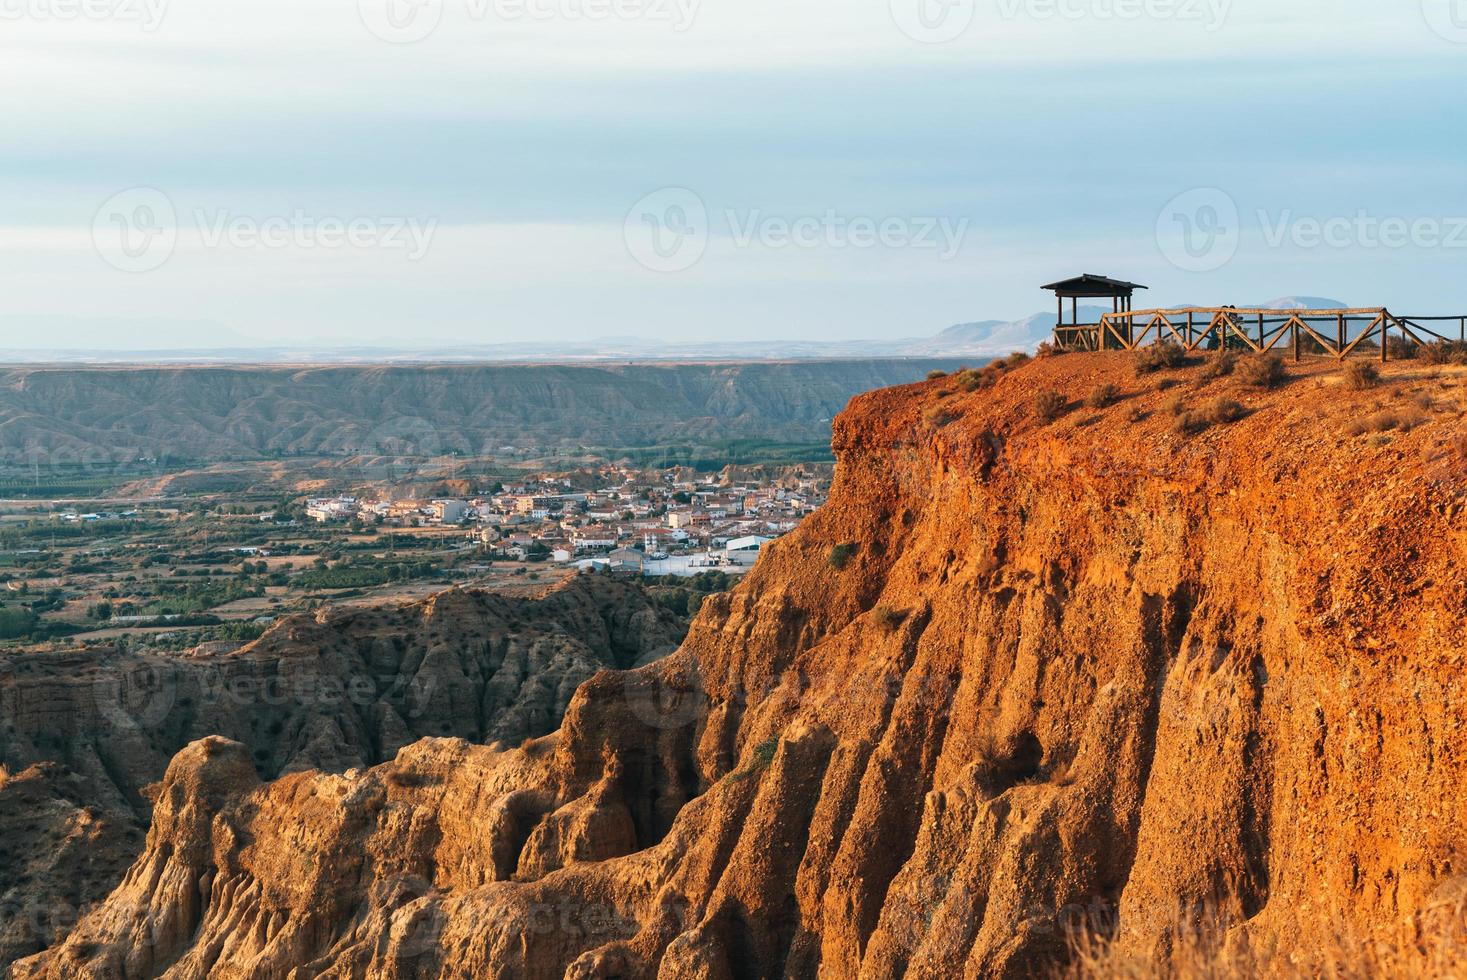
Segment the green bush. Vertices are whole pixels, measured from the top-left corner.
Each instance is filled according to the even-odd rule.
[[[0,608],[0,639],[14,639],[29,635],[35,627],[37,619],[36,615],[30,610],[15,608]]]
[[[388,572],[377,568],[358,568],[347,566],[338,566],[329,568],[318,568],[301,573],[295,581],[301,588],[316,589],[338,589],[370,587],[385,584],[389,579]]]
[[[829,566],[838,571],[844,569],[857,550],[857,546],[853,543],[842,543],[834,546],[830,551],[828,559]]]

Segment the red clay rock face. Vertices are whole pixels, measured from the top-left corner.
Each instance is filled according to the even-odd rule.
[[[396,607],[332,610],[282,620],[255,643],[228,655],[96,652],[53,654],[19,651],[0,656],[0,766],[0,796],[0,977],[11,960],[41,950],[64,936],[83,910],[105,898],[140,852],[149,812],[147,788],[159,782],[174,754],[197,739],[219,733],[246,745],[256,770],[269,777],[313,768],[340,772],[392,759],[400,747],[432,734],[513,745],[556,729],[579,683],[606,667],[632,666],[670,653],[685,633],[685,620],[660,608],[639,584],[597,574],[577,577],[535,599],[451,590],[424,601]]]
[[[1134,381],[1121,355],[1041,359],[972,394],[949,379],[860,397],[837,422],[838,485],[827,508],[771,548],[738,591],[707,603],[679,654],[635,672],[601,672],[577,691],[559,732],[510,752],[431,738],[406,747],[388,764],[335,776],[304,772],[256,786],[229,742],[196,742],[170,765],[145,853],[116,892],[57,948],[16,965],[16,977],[317,975],[572,978],[941,977],[1034,975],[1062,962],[1075,925],[1115,932],[1120,946],[1145,952],[1165,942],[1177,909],[1220,900],[1235,913],[1233,941],[1305,946],[1342,927],[1365,930],[1410,916],[1457,883],[1464,837],[1462,665],[1467,596],[1463,469],[1444,451],[1460,427],[1463,376],[1394,366],[1385,392],[1347,392],[1330,368],[1301,369],[1282,391],[1258,393],[1184,369]],[[1423,394],[1436,400],[1424,423],[1382,441],[1349,436],[1347,422],[1372,402]],[[1249,413],[1241,422],[1182,436],[1161,406],[1179,391],[1191,399],[1238,398]],[[1104,380],[1120,384],[1119,403],[1041,423],[1031,409],[1036,393],[1056,389],[1074,406]],[[842,569],[829,560],[835,544],[852,545]]]

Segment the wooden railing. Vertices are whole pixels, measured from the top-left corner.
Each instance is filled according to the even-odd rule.
[[[1055,329],[1056,345],[1067,350],[1133,350],[1153,344],[1173,341],[1188,350],[1247,349],[1258,353],[1290,348],[1296,361],[1304,354],[1321,354],[1341,359],[1356,354],[1372,354],[1389,360],[1391,340],[1396,337],[1415,347],[1438,341],[1467,341],[1467,316],[1435,317],[1400,317],[1383,308],[1328,310],[1281,310],[1227,307],[1129,311],[1103,314],[1098,324],[1062,324]],[[1427,324],[1457,334],[1450,337]]]

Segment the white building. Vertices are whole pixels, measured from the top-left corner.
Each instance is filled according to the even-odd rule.
[[[733,539],[729,541],[725,549],[725,554],[730,561],[742,565],[752,565],[756,562],[762,548],[773,539],[756,535]]]
[[[611,572],[630,572],[638,574],[642,572],[645,560],[645,556],[640,552],[632,549],[620,549],[611,552],[608,556]]]
[[[572,545],[578,551],[588,551],[614,548],[617,544],[617,539],[613,531],[609,529],[599,528],[578,532],[573,532],[571,536]]]
[[[306,510],[307,516],[321,523],[347,520],[356,514],[358,507],[358,502],[355,497],[344,496],[335,498],[308,500]]]
[[[468,505],[464,500],[443,499],[432,501],[431,507],[433,516],[442,524],[453,524],[462,523],[468,513]]]

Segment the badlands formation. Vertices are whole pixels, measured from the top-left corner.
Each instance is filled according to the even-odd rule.
[[[642,668],[600,671],[577,689],[558,732],[517,745],[475,745],[468,731],[382,744],[347,771],[290,770],[268,781],[238,732],[192,741],[166,767],[143,851],[118,885],[56,947],[15,964],[15,977],[484,977],[671,980],[1032,976],[1062,969],[1087,947],[1092,969],[1145,976],[1187,945],[1189,915],[1205,909],[1226,962],[1308,976],[1323,958],[1388,935],[1390,963],[1418,969],[1460,922],[1467,822],[1462,685],[1467,609],[1467,447],[1462,440],[1463,371],[1404,364],[1388,367],[1381,387],[1355,391],[1333,365],[1292,366],[1282,387],[1262,390],[1194,366],[1135,377],[1125,356],[1046,357],[977,382],[950,377],[858,397],[836,422],[837,480],[828,507],[771,547],[741,587],[707,602],[678,653]],[[1237,401],[1211,425],[1178,423],[1185,406]]]

